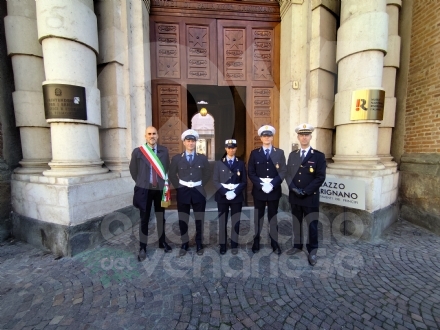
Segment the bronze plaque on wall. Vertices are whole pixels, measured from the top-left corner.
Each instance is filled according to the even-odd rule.
[[[62,84],[48,84],[43,86],[43,91],[45,114],[45,119],[68,119],[87,120],[86,97],[85,87]]]
[[[384,105],[385,99],[385,90],[361,90],[353,91],[352,98],[351,113],[350,120],[383,120]]]

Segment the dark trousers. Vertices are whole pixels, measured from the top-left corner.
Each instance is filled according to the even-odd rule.
[[[179,226],[182,242],[182,244],[189,242],[188,228],[190,209],[192,206],[195,218],[196,234],[196,239],[195,237],[196,244],[202,244],[203,232],[204,219],[206,203],[206,199],[205,201],[197,203],[186,204],[177,202],[177,207],[179,215]]]
[[[229,207],[231,210],[231,218],[232,222],[231,231],[231,248],[237,248],[238,244],[239,229],[240,223],[240,218],[242,207],[242,202],[238,203],[217,203],[218,207],[219,227],[219,244],[223,245],[226,244],[227,236],[227,227],[229,211]]]
[[[291,210],[293,218],[294,247],[302,250],[303,244],[303,233],[302,226],[303,218],[308,224],[308,242],[306,245],[307,251],[310,253],[316,253],[318,246],[318,227],[319,211],[319,207],[307,207],[294,204],[291,204]]]
[[[254,213],[255,237],[253,238],[259,242],[263,223],[266,204],[268,209],[269,232],[271,240],[271,246],[278,242],[278,237],[277,214],[278,210],[279,200],[267,201],[263,201],[254,199],[254,207],[257,212]]]
[[[157,232],[159,239],[159,245],[162,245],[165,240],[165,220],[164,213],[165,209],[161,205],[162,193],[164,192],[161,190],[149,189],[147,199],[146,210],[144,211],[140,210],[140,215],[141,223],[139,227],[140,248],[145,249],[147,245],[148,229],[150,215],[153,203],[154,203],[155,212],[157,224]]]

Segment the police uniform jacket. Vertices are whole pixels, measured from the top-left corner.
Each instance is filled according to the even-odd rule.
[[[289,199],[290,203],[303,206],[312,207],[319,207],[319,189],[325,180],[326,172],[326,163],[325,156],[322,152],[310,148],[308,153],[303,162],[301,162],[300,152],[301,148],[290,153],[287,164],[287,170],[286,181],[289,187]],[[306,196],[303,198],[298,197],[292,190],[295,186],[300,189],[304,189]]]
[[[239,160],[235,157],[234,161],[230,169],[227,158],[226,157],[221,160],[215,163],[213,178],[213,182],[216,189],[215,200],[218,203],[242,203],[244,199],[243,192],[247,185],[247,179],[245,166],[243,161]],[[228,184],[239,184],[234,190],[236,197],[232,200],[228,200],[225,195],[229,190],[223,187],[221,183]]]
[[[176,197],[180,203],[188,204],[193,203],[198,203],[206,200],[206,193],[203,187],[207,184],[211,175],[210,166],[206,156],[198,153],[194,153],[194,157],[191,166],[187,160],[185,151],[183,153],[175,155],[171,160],[169,175],[170,180],[176,190]],[[178,179],[188,182],[195,182],[202,181],[202,185],[191,188],[180,184]]]
[[[143,154],[138,147],[133,150],[129,167],[131,176],[135,182],[134,194],[133,199],[133,204],[135,207],[145,211],[148,193],[147,190],[150,186],[150,180],[151,164]],[[170,163],[168,149],[162,145],[157,145],[157,156],[161,162],[164,168],[166,173],[168,172],[169,164]],[[157,182],[158,184],[157,189],[162,190],[164,186],[164,180],[157,175]]]
[[[266,157],[264,150],[261,146],[260,148],[253,150],[250,155],[248,167],[248,174],[249,178],[253,184],[252,194],[255,199],[268,201],[271,200],[276,200],[280,198],[282,193],[281,188],[281,184],[285,177],[286,171],[286,164],[284,150],[273,147],[268,161]],[[270,182],[273,186],[273,190],[268,194],[263,191],[261,183],[264,182],[259,178],[270,178],[274,179]]]

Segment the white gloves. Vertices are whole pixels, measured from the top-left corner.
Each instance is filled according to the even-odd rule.
[[[273,185],[270,183],[261,183],[262,187],[262,190],[266,193],[270,193],[273,189]]]
[[[225,195],[228,200],[231,200],[235,198],[236,196],[235,192],[233,191],[228,191]]]

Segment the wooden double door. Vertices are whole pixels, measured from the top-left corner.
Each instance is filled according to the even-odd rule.
[[[191,127],[191,117],[199,110],[195,104],[201,94],[205,92],[209,95],[208,112],[213,115],[216,122],[216,138],[222,146],[224,142],[223,137],[238,139],[240,154],[246,161],[251,150],[259,146],[261,142],[257,134],[258,128],[265,124],[272,124],[278,131],[279,123],[279,56],[280,24],[276,22],[198,17],[150,15],[150,26],[153,123],[159,129],[160,143],[169,148],[171,157],[182,151],[181,134],[184,130]],[[278,145],[278,135],[275,135],[275,145]]]

